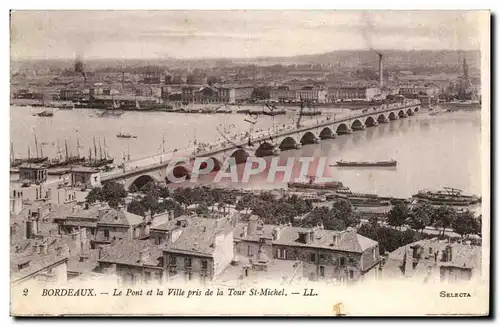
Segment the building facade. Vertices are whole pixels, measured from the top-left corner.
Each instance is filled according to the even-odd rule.
[[[346,85],[344,86],[336,86],[328,88],[328,94],[329,100],[333,102],[340,100],[361,100],[368,101],[372,100],[381,94],[381,90],[377,87],[361,86],[354,86]]]
[[[297,102],[304,101],[318,103],[327,103],[327,96],[328,92],[323,87],[319,86],[307,86],[297,87],[286,85],[271,88],[270,93],[270,99],[281,103],[290,102]]]

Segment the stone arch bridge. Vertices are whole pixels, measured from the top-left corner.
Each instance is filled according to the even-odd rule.
[[[403,104],[392,104],[374,108],[359,110],[353,115],[334,120],[328,120],[315,124],[298,128],[291,126],[278,130],[273,134],[251,136],[252,147],[247,145],[248,137],[240,139],[221,147],[198,153],[189,157],[190,161],[173,164],[169,166],[170,160],[133,169],[102,173],[101,178],[102,183],[113,180],[123,183],[128,190],[133,184],[139,189],[150,181],[159,182],[168,181],[167,175],[172,174],[176,177],[190,177],[194,158],[205,158],[212,161],[216,170],[220,168],[225,160],[230,157],[234,158],[237,164],[244,163],[248,157],[277,155],[282,151],[299,148],[304,145],[315,144],[325,139],[332,139],[338,136],[347,134],[375,126],[382,123],[390,123],[391,121],[412,116],[420,110],[420,101],[411,101]],[[204,168],[204,162],[200,168]]]

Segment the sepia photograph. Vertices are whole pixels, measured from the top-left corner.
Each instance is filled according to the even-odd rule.
[[[486,316],[490,315],[490,11],[290,10],[10,10],[10,186],[10,315],[15,316]]]

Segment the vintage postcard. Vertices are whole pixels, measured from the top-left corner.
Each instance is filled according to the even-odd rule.
[[[423,316],[486,316],[490,314],[490,165],[490,13],[486,11],[450,11],[218,10],[10,11],[10,295],[12,316]]]

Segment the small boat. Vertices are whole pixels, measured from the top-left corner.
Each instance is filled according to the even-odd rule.
[[[342,183],[337,181],[327,182],[316,183],[314,177],[309,177],[309,182],[290,182],[287,184],[288,188],[311,189],[328,189],[333,190],[344,187]]]
[[[49,111],[43,110],[45,111],[42,111],[34,115],[34,116],[45,117],[51,117],[55,114],[54,113]]]
[[[384,161],[379,161],[373,162],[365,161],[353,162],[343,161],[341,160],[336,162],[337,164],[335,165],[339,166],[360,167],[392,167],[397,165],[397,161],[396,160]]]
[[[128,133],[122,133],[121,131],[118,135],[117,133],[117,137],[120,138],[139,138],[136,136],[132,135]]]

